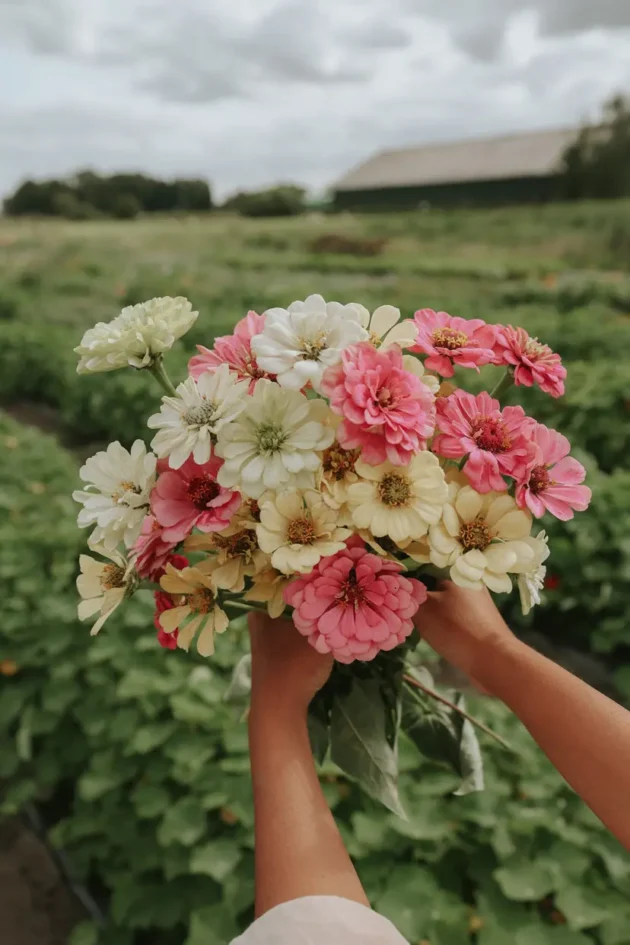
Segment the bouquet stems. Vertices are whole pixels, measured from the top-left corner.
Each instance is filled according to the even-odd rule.
[[[495,399],[500,399],[503,394],[514,384],[514,378],[513,371],[508,368],[504,375],[491,392],[490,396]]]
[[[168,375],[164,366],[162,357],[159,355],[147,369],[156,379],[167,395],[172,396],[176,395],[176,390]]]

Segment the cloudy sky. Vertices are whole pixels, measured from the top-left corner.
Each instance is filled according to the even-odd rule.
[[[0,0],[0,194],[26,176],[60,175],[88,166],[104,170],[138,169],[161,175],[197,175],[211,179],[218,194],[286,180],[322,189],[375,150],[423,142],[531,128],[569,126],[597,113],[598,104],[614,90],[630,90],[630,0],[393,0]]]

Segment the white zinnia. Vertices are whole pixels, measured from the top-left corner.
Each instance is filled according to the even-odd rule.
[[[85,489],[73,491],[73,499],[84,506],[78,516],[78,527],[96,526],[90,538],[91,543],[102,543],[107,552],[113,552],[121,542],[129,549],[138,538],[145,516],[149,509],[151,491],[155,482],[156,456],[147,450],[142,440],[135,440],[130,452],[117,441],[110,444],[105,451],[99,452],[87,460],[79,473],[80,477],[87,485]]]
[[[216,453],[225,460],[217,475],[218,482],[224,487],[236,489],[248,497],[258,499],[266,490],[295,489],[307,489],[315,487],[315,476],[321,464],[321,452],[334,441],[334,429],[325,423],[324,410],[328,409],[323,401],[309,400],[299,392],[287,390],[268,380],[261,378],[251,396],[247,397],[244,409],[232,423],[222,427],[218,434]]]
[[[100,322],[85,332],[81,342],[74,350],[80,357],[77,371],[81,374],[109,371],[128,366],[139,368],[150,367],[153,362],[171,348],[175,341],[186,333],[198,317],[198,312],[192,310],[191,302],[182,297],[162,297],[124,308],[118,316],[108,323]]]
[[[259,548],[271,557],[271,565],[284,574],[297,573],[308,574],[322,558],[334,555],[345,547],[345,541],[353,535],[351,530],[338,526],[337,513],[326,505],[321,494],[313,490],[307,490],[301,493],[296,491],[287,491],[265,499],[260,506],[260,523],[256,526]]]
[[[79,561],[81,572],[76,581],[77,588],[82,599],[78,606],[78,619],[85,620],[99,613],[99,617],[91,629],[92,637],[97,634],[105,621],[123,601],[128,596],[132,594],[138,584],[138,576],[131,561],[126,561],[124,557],[116,552],[108,554],[102,546],[95,546],[91,549],[104,555],[109,561],[98,560],[87,555],[81,555]]]
[[[401,315],[400,310],[390,305],[379,306],[371,315],[368,309],[359,303],[350,303],[358,311],[361,325],[369,332],[369,339],[376,347],[384,349],[394,344],[398,345],[402,348],[410,347],[416,342],[418,330],[413,320],[409,319],[400,321]]]
[[[543,563],[549,556],[548,538],[544,530],[526,540],[534,554],[533,562],[523,566],[524,570],[517,570],[518,576],[517,580],[522,611],[523,615],[527,616],[533,607],[539,605],[541,601],[540,592],[543,588],[547,570]]]
[[[444,506],[441,522],[430,529],[429,535],[431,563],[441,568],[449,567],[451,580],[460,586],[475,589],[485,585],[493,592],[508,592],[513,589],[509,574],[530,569],[534,561],[534,552],[528,540],[533,519],[529,513],[518,508],[514,499],[506,494],[489,493],[482,496],[468,485],[461,487],[454,481],[449,484],[450,501]]]
[[[429,451],[423,451],[414,455],[407,466],[403,467],[386,462],[378,466],[370,466],[359,459],[354,466],[359,481],[347,487],[347,502],[353,522],[358,529],[368,531],[376,538],[388,537],[398,543],[422,538],[428,532],[430,525],[436,525],[440,520],[444,504],[448,498],[448,491],[443,470],[437,457]]]
[[[238,380],[225,362],[214,373],[205,372],[195,381],[191,376],[177,387],[175,396],[163,396],[161,411],[148,419],[148,428],[159,429],[151,444],[159,458],[168,457],[170,468],[179,469],[191,454],[197,464],[203,465],[210,459],[213,440],[224,425],[235,419],[243,408],[247,400],[248,382]]]
[[[354,305],[343,305],[337,302],[327,302],[319,295],[311,295],[303,302],[293,302],[288,309],[273,308],[265,312],[265,326],[262,332],[251,339],[251,347],[260,369],[277,377],[278,385],[295,390],[302,390],[309,382],[318,391],[324,369],[338,363],[345,348],[354,343],[367,340],[369,336],[367,330],[361,325],[359,312]]]

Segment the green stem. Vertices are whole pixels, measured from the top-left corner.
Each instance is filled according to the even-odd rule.
[[[158,583],[147,580],[143,580],[139,582],[136,588],[136,591],[140,591],[145,590],[155,591],[160,589],[160,585]]]
[[[513,752],[512,746],[500,736],[482,722],[462,709],[453,702],[435,690],[422,684],[414,677],[406,673],[403,677],[404,682],[410,687],[417,689],[439,702],[445,705],[476,726],[482,731],[494,739],[507,750]]]
[[[267,610],[264,606],[260,606],[256,604],[233,600],[224,600],[222,603],[223,606],[232,608],[246,612],[257,612],[267,615]]]
[[[147,369],[156,379],[167,395],[172,396],[176,395],[176,390],[169,377],[164,366],[162,357],[160,355]]]
[[[513,372],[509,367],[502,378],[491,392],[490,396],[495,399],[500,399],[503,394],[514,384],[514,377]]]

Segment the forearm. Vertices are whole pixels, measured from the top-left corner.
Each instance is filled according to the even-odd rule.
[[[484,668],[478,675],[479,681],[491,692],[507,704],[523,722],[539,745],[567,781],[620,841],[630,850],[630,712],[592,688],[575,676],[523,644],[516,641],[484,661]]]
[[[305,896],[335,895],[367,905],[366,896],[345,848],[318,781],[310,747],[305,712],[288,711],[278,704],[277,696],[263,698],[254,693],[249,721],[251,763],[254,795],[255,835],[256,915],[261,915],[280,903]]]

